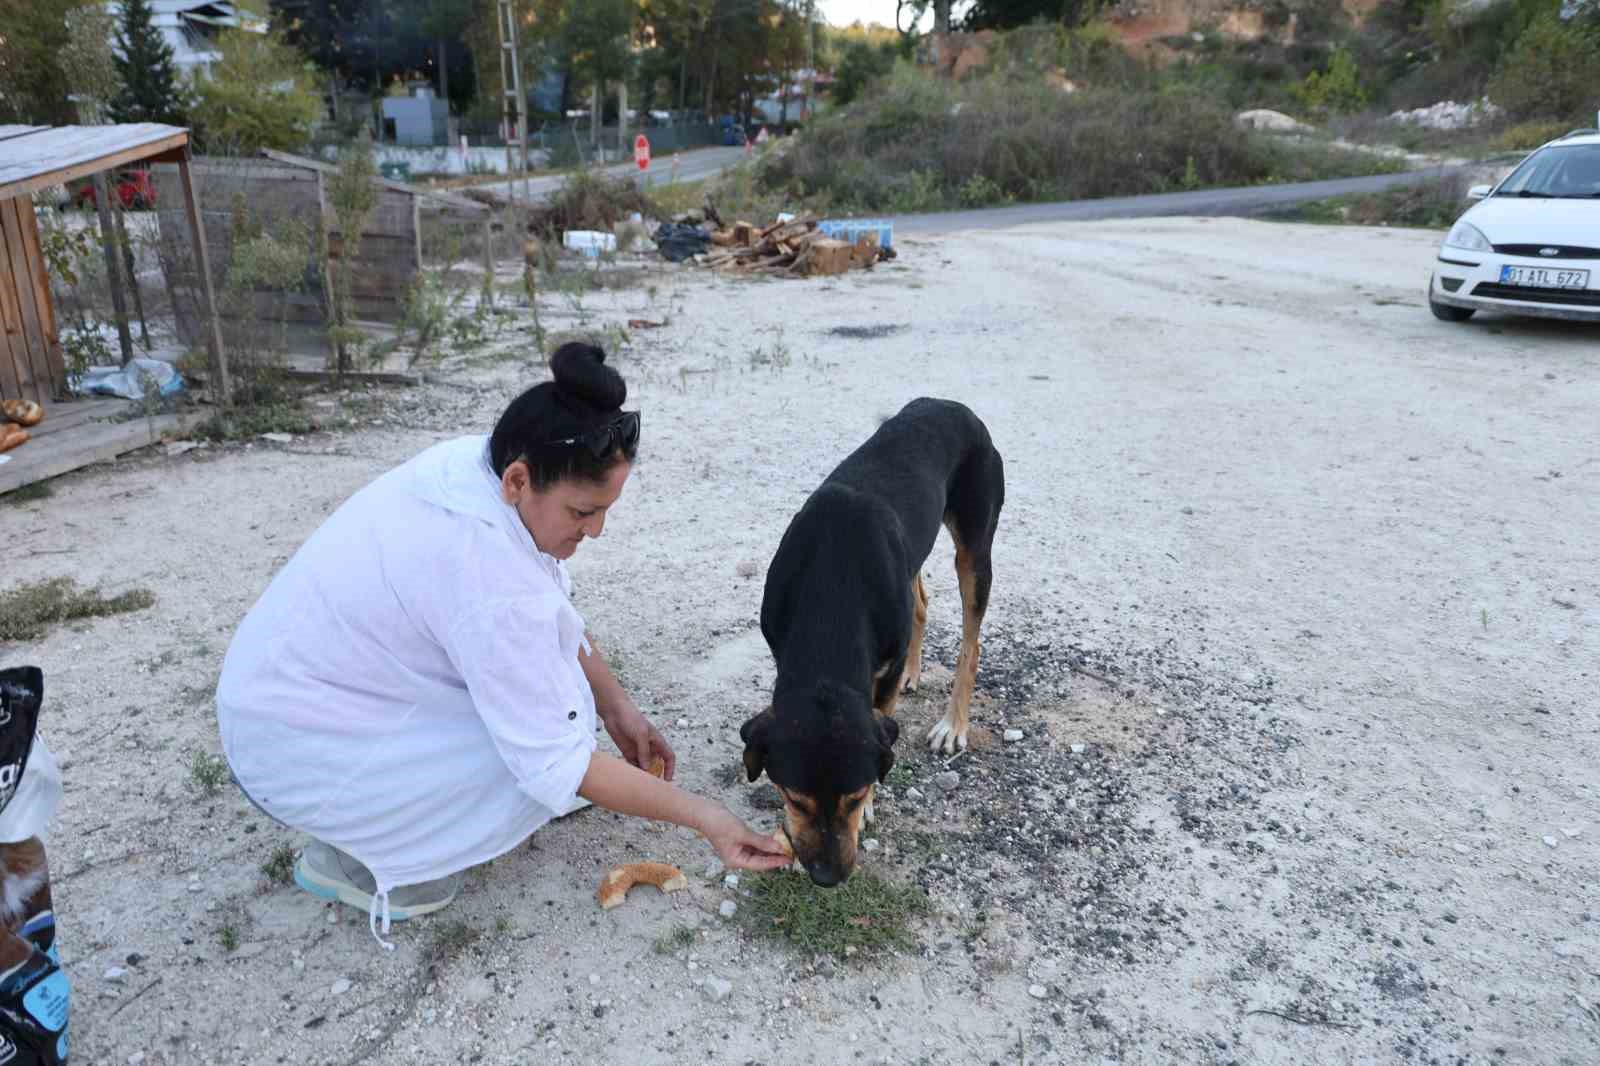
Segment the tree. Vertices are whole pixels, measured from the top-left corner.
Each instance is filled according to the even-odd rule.
[[[1595,86],[1600,83],[1600,31],[1593,20],[1581,17],[1563,21],[1555,10],[1538,17],[1524,30],[1501,61],[1489,83],[1489,98],[1516,118],[1545,118],[1571,121],[1589,117],[1596,102]]]
[[[835,105],[844,106],[856,99],[869,83],[887,75],[894,67],[895,46],[891,44],[870,44],[863,40],[853,40],[844,45],[843,54],[835,68],[831,97]]]
[[[153,25],[150,0],[124,0],[116,42],[117,48],[116,67],[122,86],[110,107],[111,116],[115,122],[151,122],[185,125],[185,102],[179,86],[172,48]]]
[[[308,71],[308,60],[275,31],[265,35],[230,29],[217,38],[217,48],[221,55],[210,71],[196,79],[192,117],[208,154],[256,155],[262,147],[297,151],[305,145],[315,124],[322,114],[321,98]]]
[[[77,105],[79,121],[93,124],[103,120],[120,85],[115,58],[111,45],[116,23],[114,16],[103,5],[91,3],[68,11],[65,17],[67,41],[58,54],[58,60],[70,91],[70,97]]]
[[[1025,25],[1032,22],[1043,21],[1076,25],[1094,9],[1089,0],[975,0],[962,20],[963,28],[972,31],[986,29],[1006,29]],[[949,15],[947,10],[944,15],[947,22]]]
[[[72,88],[61,62],[61,52],[71,44],[66,16],[84,4],[84,0],[0,0],[0,97],[0,120],[30,124],[65,124],[74,120],[69,95]]]

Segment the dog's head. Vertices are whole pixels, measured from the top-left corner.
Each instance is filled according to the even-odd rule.
[[[862,818],[874,786],[885,778],[894,763],[893,745],[899,734],[895,719],[875,713],[865,695],[824,681],[812,688],[789,690],[774,697],[773,705],[745,722],[740,731],[745,745],[743,762],[752,783],[764,770],[784,798],[785,828],[796,856],[817,886],[831,887],[847,879],[854,867]]]

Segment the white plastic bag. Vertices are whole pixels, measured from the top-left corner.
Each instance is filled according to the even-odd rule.
[[[182,376],[169,364],[155,359],[136,357],[124,367],[91,367],[82,374],[71,379],[69,383],[73,391],[78,393],[112,395],[134,400],[144,400],[146,381],[152,381],[159,396],[169,397],[183,390]]]

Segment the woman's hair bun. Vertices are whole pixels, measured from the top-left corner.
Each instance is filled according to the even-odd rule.
[[[625,401],[627,393],[625,381],[616,370],[605,365],[605,352],[596,345],[574,341],[562,345],[553,353],[550,363],[556,387],[561,396],[581,408],[599,414],[619,410]]]

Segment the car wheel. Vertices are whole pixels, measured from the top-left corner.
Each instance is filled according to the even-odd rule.
[[[1434,317],[1442,321],[1453,322],[1463,322],[1469,319],[1476,313],[1476,309],[1459,307],[1436,302],[1430,296],[1429,301],[1429,308]]]

